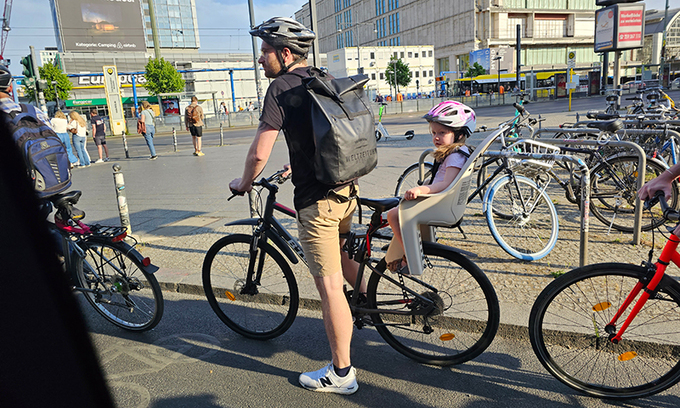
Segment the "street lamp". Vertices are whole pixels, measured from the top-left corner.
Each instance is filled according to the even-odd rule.
[[[349,24],[346,26],[349,28],[353,28],[353,34],[356,39],[357,47],[357,74],[363,74],[363,69],[361,66],[361,59],[360,46],[361,44],[359,40],[358,31],[358,26],[365,24],[373,24],[373,32],[377,34],[377,29],[374,23],[369,21],[370,22],[357,23],[353,25]],[[336,31],[342,32],[344,28],[340,28]]]

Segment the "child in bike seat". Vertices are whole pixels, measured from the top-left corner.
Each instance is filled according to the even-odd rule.
[[[465,145],[467,139],[475,129],[476,123],[476,116],[474,111],[469,107],[457,101],[444,101],[432,108],[424,117],[428,122],[433,143],[436,149],[434,154],[435,160],[431,179],[423,185],[412,188],[405,192],[403,199],[412,201],[421,195],[438,193],[446,189],[454,180],[470,155],[472,149]],[[389,271],[405,274],[409,273],[404,252],[397,207],[390,210],[387,215],[387,219],[393,231],[393,238],[385,257]]]

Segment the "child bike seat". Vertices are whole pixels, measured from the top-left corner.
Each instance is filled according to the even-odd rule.
[[[49,200],[58,208],[62,207],[67,204],[73,205],[77,203],[82,194],[82,191],[75,190],[65,193],[61,194],[56,194],[50,197],[49,196]]]
[[[411,275],[422,275],[424,270],[424,262],[420,226],[440,226],[447,227],[457,224],[462,218],[466,209],[469,192],[473,178],[474,164],[484,153],[499,135],[509,129],[510,125],[505,125],[490,134],[472,153],[456,177],[446,189],[438,193],[432,194],[424,194],[413,200],[402,200],[399,205],[399,217],[405,252]],[[426,240],[430,240],[435,235],[430,233]]]

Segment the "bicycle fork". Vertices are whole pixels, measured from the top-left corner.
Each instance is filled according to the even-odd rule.
[[[675,263],[680,262],[680,255],[676,251],[677,247],[680,242],[680,238],[672,234],[671,235],[668,242],[661,254],[658,261],[652,266],[655,269],[650,269],[650,273],[642,280],[637,283],[633,289],[610,322],[605,326],[605,330],[609,335],[609,339],[612,343],[617,344],[621,341],[623,335],[626,330],[650,297],[656,293],[657,287],[664,275],[666,268],[672,260]],[[618,320],[637,297],[641,290],[643,292],[617,333],[615,324]]]

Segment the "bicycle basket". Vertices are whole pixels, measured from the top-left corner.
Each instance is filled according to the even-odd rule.
[[[550,154],[559,154],[560,150],[559,147],[546,144],[529,139],[522,139],[508,146],[506,149],[519,153]],[[552,168],[556,160],[526,159],[515,158],[509,157],[509,165],[512,170],[524,172],[533,171],[543,172]]]

